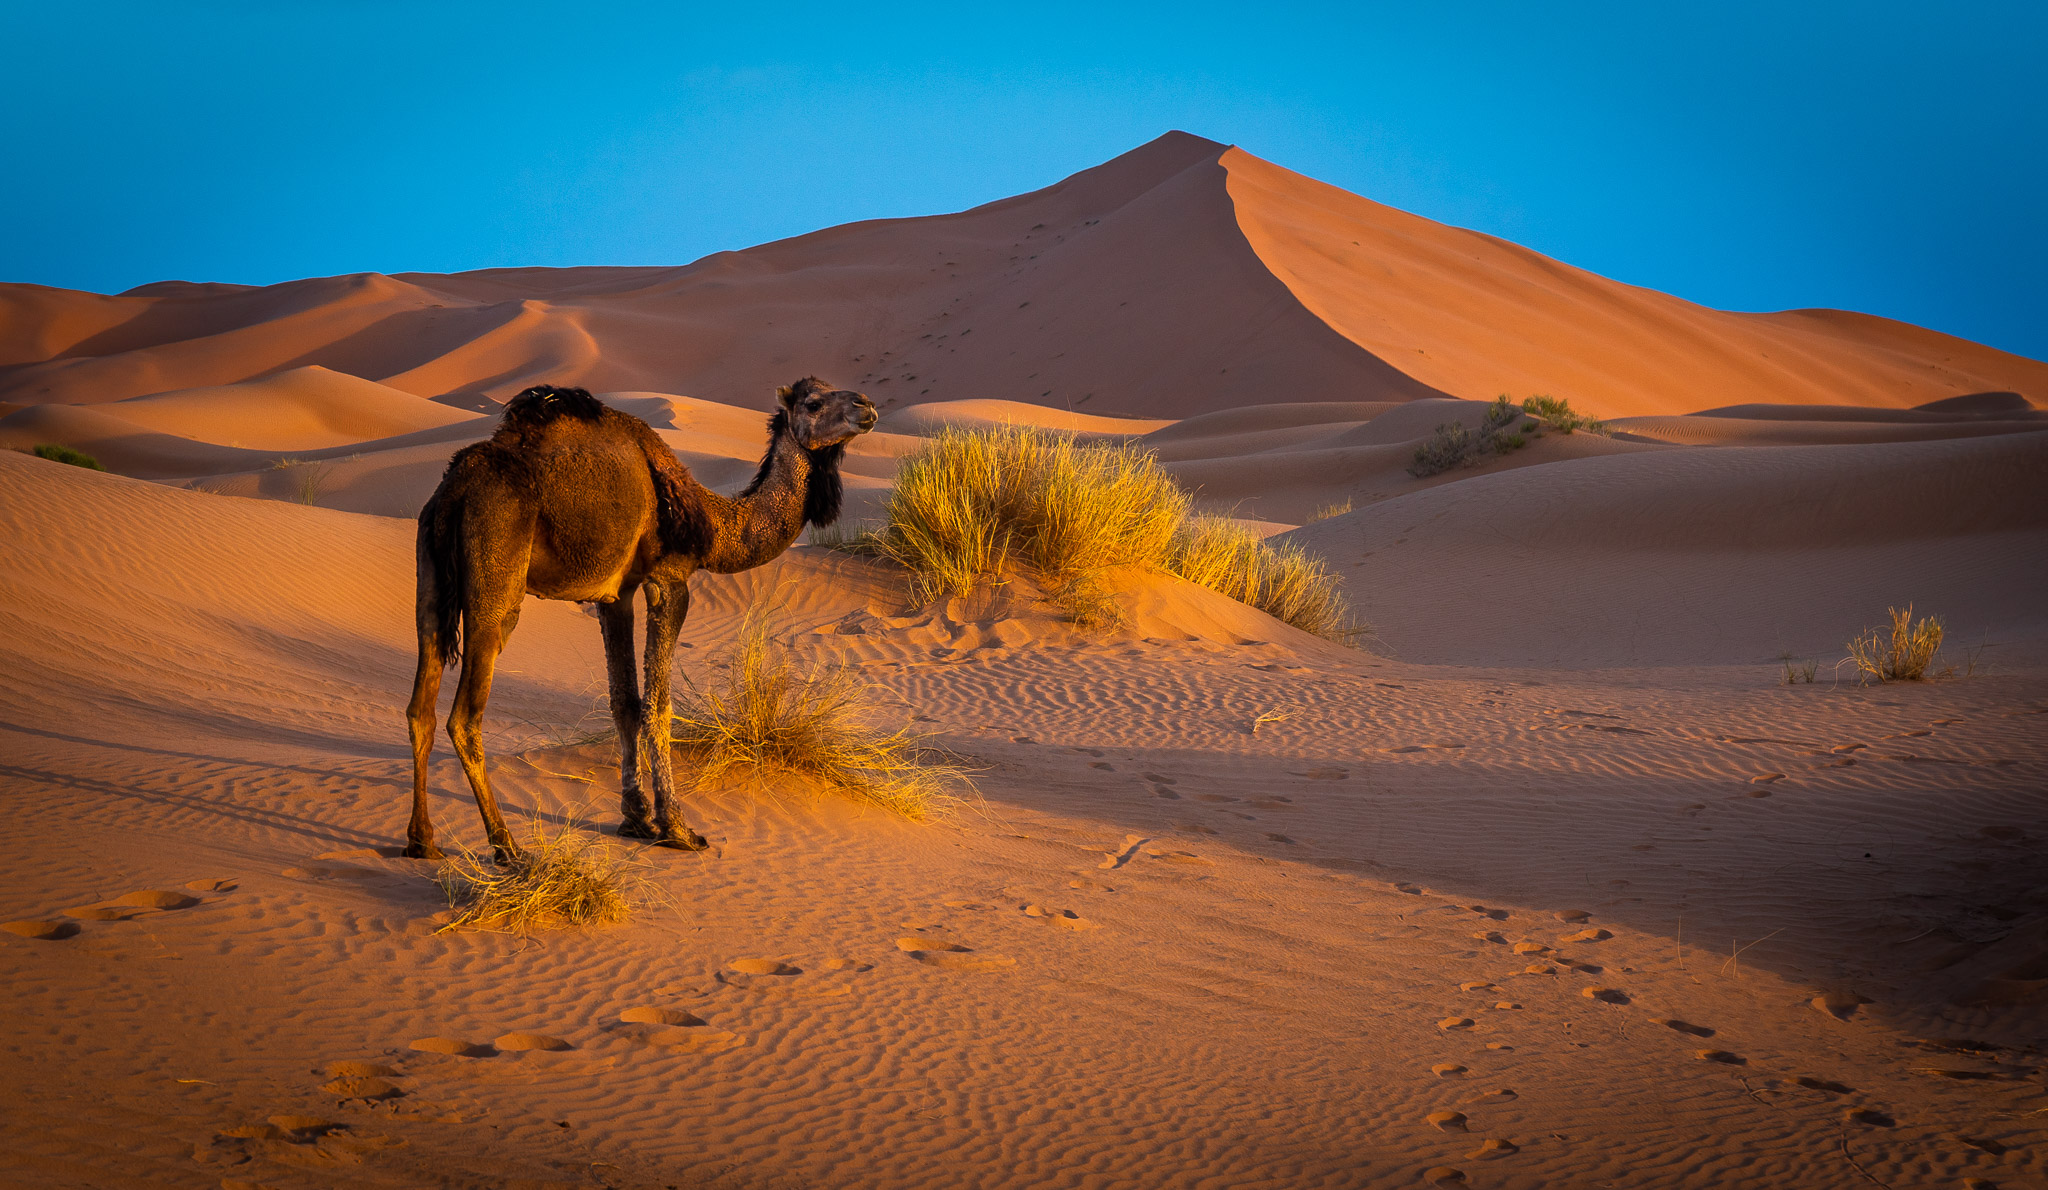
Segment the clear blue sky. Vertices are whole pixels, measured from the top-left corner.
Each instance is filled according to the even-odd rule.
[[[671,264],[855,219],[944,212],[1039,187],[1176,127],[1240,146],[1274,162],[1427,217],[1492,233],[1612,277],[1728,309],[1839,306],[1913,321],[2039,358],[2048,357],[2048,5],[1851,3],[1662,5],[1489,3],[1298,6],[725,5],[354,3],[45,3],[0,6],[9,72],[0,104],[0,279],[111,291],[162,278],[256,282],[359,271],[447,271],[504,265]]]

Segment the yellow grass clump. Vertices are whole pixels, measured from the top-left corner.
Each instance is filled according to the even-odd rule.
[[[435,877],[455,914],[437,933],[469,929],[525,935],[536,930],[614,924],[625,920],[650,887],[636,869],[640,866],[624,851],[580,830],[572,819],[553,827],[536,814],[519,844],[524,856],[516,862],[499,866],[489,855],[464,849],[444,862]]]
[[[1905,609],[1889,608],[1890,628],[1872,627],[1854,638],[1845,645],[1857,669],[1866,681],[1886,682],[1923,680],[1934,661],[1944,635],[1943,623],[1936,617],[1924,617],[1916,623],[1912,621],[1912,607],[1910,603]]]
[[[1182,577],[1261,610],[1293,626],[1316,635],[1337,639],[1352,635],[1347,603],[1336,589],[1335,580],[1320,559],[1291,544],[1275,546],[1244,525],[1221,517],[1190,516],[1175,538],[1166,568]]]
[[[746,613],[739,635],[725,657],[722,678],[680,693],[671,720],[671,740],[689,759],[700,787],[737,772],[758,774],[775,771],[797,774],[854,800],[882,807],[912,820],[927,820],[960,804],[953,787],[973,788],[961,767],[934,761],[932,751],[907,726],[890,732],[871,726],[879,716],[869,686],[844,665],[820,662],[806,667],[769,636],[769,607],[758,603]]]
[[[1347,608],[1334,575],[1300,549],[1276,549],[1224,519],[1191,515],[1191,500],[1150,453],[1133,445],[1083,444],[1068,435],[1033,427],[947,429],[901,464],[883,528],[870,539],[872,548],[909,568],[921,598],[967,594],[982,580],[1002,581],[1018,568],[1037,574],[1054,604],[1083,624],[1115,623],[1124,615],[1102,584],[1102,575],[1120,566],[1166,570],[1254,606],[1309,632],[1344,636]]]

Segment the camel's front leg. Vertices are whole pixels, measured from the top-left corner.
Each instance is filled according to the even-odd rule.
[[[644,711],[633,653],[633,628],[632,591],[624,590],[614,602],[597,605],[607,662],[610,708],[620,743],[621,837],[649,839],[657,837],[648,800],[642,788]]]
[[[671,754],[671,674],[677,637],[688,610],[689,594],[686,580],[651,580],[645,584],[648,617],[645,650],[645,698],[641,739],[654,787],[655,833],[662,845],[688,850],[702,850],[709,844],[682,822],[675,790]]]

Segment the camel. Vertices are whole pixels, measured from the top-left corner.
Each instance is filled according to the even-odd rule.
[[[707,842],[680,819],[668,741],[673,655],[689,604],[688,580],[698,568],[729,574],[765,564],[786,550],[806,524],[829,525],[838,517],[842,492],[839,464],[847,442],[872,428],[879,414],[867,396],[808,377],[780,390],[765,456],[751,484],[733,499],[702,486],[647,423],[601,403],[582,388],[531,387],[507,403],[493,438],[458,451],[419,516],[416,617],[419,658],[408,716],[414,763],[413,800],[405,856],[441,859],[427,805],[427,769],[443,667],[459,662],[460,674],[447,726],[499,863],[512,865],[524,858],[504,824],[489,783],[479,729],[498,656],[516,625],[524,596],[596,604],[607,661],[610,707],[620,742],[621,835],[684,850],[702,850]],[[634,591],[645,597],[644,693],[633,667]],[[652,804],[641,786],[642,769],[651,772]]]

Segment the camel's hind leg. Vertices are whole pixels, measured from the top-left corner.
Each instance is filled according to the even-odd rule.
[[[524,858],[503,821],[488,779],[480,729],[482,715],[488,700],[497,658],[518,617],[516,604],[508,614],[487,619],[465,614],[463,662],[447,728],[473,792],[491,844],[500,863],[514,863]]]
[[[598,604],[607,665],[610,708],[618,735],[620,752],[621,837],[649,839],[657,837],[652,820],[651,807],[642,787],[643,756],[642,752],[643,706],[633,650],[632,591],[621,591],[615,602]]]
[[[644,586],[648,611],[645,650],[645,696],[642,706],[642,749],[647,758],[654,789],[655,835],[663,845],[686,850],[703,850],[709,844],[682,821],[675,791],[671,754],[671,675],[677,636],[689,609],[689,590],[685,579],[650,579]]]
[[[419,654],[413,695],[407,711],[414,767],[413,803],[404,855],[412,858],[439,859],[444,855],[436,845],[427,800],[427,776],[442,669],[438,641],[423,631],[419,641]]]

